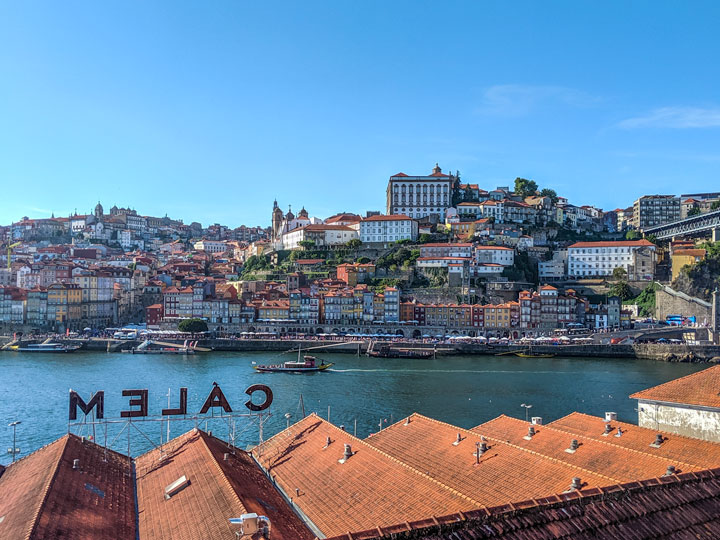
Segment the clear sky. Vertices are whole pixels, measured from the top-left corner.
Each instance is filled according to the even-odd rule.
[[[437,161],[444,170],[460,170],[462,179],[489,188],[511,184],[516,176],[530,178],[579,204],[593,204],[606,209],[628,206],[639,194],[720,191],[720,33],[720,2],[600,1],[324,1],[72,1],[2,1],[0,13],[0,224],[21,218],[89,212],[99,199],[106,206],[130,206],[147,215],[165,215],[205,224],[268,225],[272,201],[322,217],[341,211],[384,210],[387,178],[394,173],[427,174]]]

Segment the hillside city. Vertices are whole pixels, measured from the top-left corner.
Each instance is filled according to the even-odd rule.
[[[655,316],[655,292],[663,288],[708,302],[718,284],[715,269],[720,261],[718,227],[710,225],[704,239],[675,241],[654,233],[669,224],[691,222],[720,210],[720,193],[642,196],[627,207],[608,210],[573,203],[552,189],[518,177],[512,185],[493,188],[461,180],[459,172],[444,172],[437,163],[428,175],[399,173],[388,178],[384,212],[372,210],[362,215],[341,211],[329,217],[313,216],[310,202],[295,213],[290,201],[275,201],[268,210],[270,226],[225,226],[143,215],[134,209],[96,205],[91,213],[45,218],[27,217],[0,227],[3,250],[0,277],[0,323],[6,332],[98,333],[131,324],[158,330],[177,330],[182,321],[194,321],[193,329],[227,333],[307,334],[386,334],[414,338],[454,335],[516,338],[541,335],[557,329],[601,331],[630,327],[635,321]],[[681,320],[707,326],[707,320]]]

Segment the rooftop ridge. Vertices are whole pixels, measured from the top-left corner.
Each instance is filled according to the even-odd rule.
[[[30,540],[38,525],[40,515],[43,511],[49,495],[58,473],[62,460],[66,453],[71,435],[70,432],[57,441],[53,441],[62,443],[62,450],[60,453],[59,457],[53,464],[53,471],[46,485],[44,486],[42,498],[32,517],[30,529],[25,537],[25,540]],[[43,448],[50,447],[53,443],[52,443]],[[30,455],[34,455],[37,451]]]
[[[363,440],[341,429],[330,422],[322,418],[315,413],[311,413],[307,418],[314,416],[326,425],[331,426],[334,430],[339,431],[348,436],[354,441],[362,444],[365,448],[369,449],[412,472],[428,480],[453,494],[466,500],[481,508],[486,507],[481,503],[445,484],[418,470],[406,463],[382,451]],[[272,438],[289,430],[287,428]],[[269,470],[262,466],[269,474]]]
[[[619,447],[606,440],[595,439],[587,436],[566,431],[555,427],[550,424],[540,426],[539,433],[541,433],[545,428],[559,433],[571,435],[580,439],[586,440],[611,447],[617,448]],[[626,451],[648,456],[688,467],[693,469],[702,470],[704,467],[697,465],[674,460],[674,459],[627,447],[621,447]]]
[[[223,484],[229,491],[233,500],[238,503],[244,514],[247,509],[230,483],[224,471],[217,461],[210,448],[207,440],[212,436],[207,433],[199,429],[198,430],[199,438],[202,442],[202,444],[208,454],[213,465],[219,472],[223,480]]]
[[[487,439],[528,453],[548,460],[554,463],[570,467],[577,470],[582,471],[594,476],[602,477],[615,483],[619,483],[621,481],[603,474],[592,471],[584,468],[540,453],[536,451],[525,448],[491,436],[482,435],[481,433],[433,419],[418,414],[419,417],[424,418],[432,422],[455,428],[478,437],[484,436]]]
[[[630,395],[629,398],[642,399],[634,397],[646,392],[664,387],[671,384],[675,384],[691,377],[696,376],[702,373],[706,373],[712,370],[720,369],[720,364],[718,364],[707,368],[703,370],[699,371],[668,381],[665,383],[641,390]],[[658,400],[661,401],[666,401],[664,400]]]

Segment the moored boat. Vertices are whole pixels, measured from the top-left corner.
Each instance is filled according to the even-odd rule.
[[[70,353],[75,351],[82,347],[75,345],[67,345],[60,343],[42,343],[38,344],[32,344],[18,345],[11,347],[11,349],[20,352],[30,352],[53,353]]]
[[[406,358],[425,359],[432,358],[435,354],[433,350],[423,349],[394,348],[387,346],[381,346],[379,350],[368,350],[367,355],[371,357],[384,358]]]
[[[309,355],[305,355],[301,358],[300,350],[298,350],[298,356],[297,360],[289,361],[282,364],[270,365],[253,365],[254,370],[261,372],[291,372],[295,373],[316,372],[321,372],[326,370],[334,364],[332,363],[325,363],[323,359],[318,366],[316,357]]]

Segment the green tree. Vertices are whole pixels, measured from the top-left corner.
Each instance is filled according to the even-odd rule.
[[[632,292],[627,282],[625,281],[618,281],[613,284],[609,289],[609,296],[617,296],[624,301],[632,298]]]
[[[362,241],[359,239],[352,239],[346,243],[347,248],[354,250],[359,249],[362,245]]]
[[[700,208],[696,207],[693,207],[693,208],[689,210],[687,216],[690,217],[702,214]]]
[[[193,333],[204,332],[208,330],[207,324],[204,320],[196,318],[192,318],[188,319],[184,319],[178,323],[178,330],[181,332],[188,332]]]
[[[613,279],[617,281],[623,281],[627,279],[627,271],[621,266],[619,266],[613,269],[612,275]]]
[[[305,251],[313,249],[316,246],[315,241],[311,240],[303,240],[298,243]]]
[[[515,179],[514,188],[515,193],[523,197],[524,198],[533,195],[537,192],[538,187],[536,182],[534,181],[518,177]]]
[[[432,238],[430,234],[424,233],[420,235],[418,239],[418,243],[422,244],[430,242]]]
[[[648,234],[645,238],[645,239],[654,244],[657,244],[657,239],[656,235],[650,234]]]
[[[720,209],[720,200],[715,200],[711,205],[710,209],[712,210],[716,210]]]
[[[631,240],[629,241],[641,239],[639,238],[641,237],[640,233],[634,230],[628,230],[626,234],[626,240]]]
[[[543,197],[548,197],[552,200],[553,204],[557,203],[558,199],[558,196],[555,190],[549,188],[545,188],[541,190],[540,195]]]

